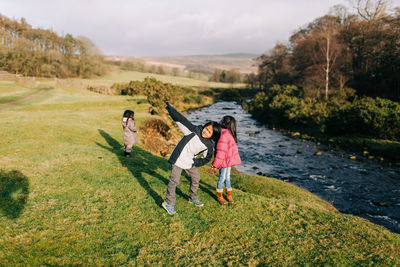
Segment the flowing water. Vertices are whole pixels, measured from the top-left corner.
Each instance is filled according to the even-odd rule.
[[[238,126],[238,146],[242,164],[236,167],[239,171],[250,174],[267,175],[299,186],[315,194],[330,203],[342,212],[363,217],[373,222],[384,226],[396,233],[400,233],[400,168],[384,166],[378,162],[357,156],[358,160],[351,160],[348,152],[337,150],[331,150],[327,145],[319,145],[313,142],[290,138],[277,131],[270,130],[255,120],[235,102],[218,102],[210,106],[191,112],[187,116],[189,120],[198,125],[204,124],[208,120],[213,120],[219,122],[224,115],[231,115],[236,119]],[[314,155],[318,151],[322,152],[321,156]]]

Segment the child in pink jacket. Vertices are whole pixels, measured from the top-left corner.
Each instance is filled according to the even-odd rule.
[[[223,185],[225,182],[226,194],[227,199],[232,205],[234,202],[231,194],[232,190],[230,176],[231,167],[237,165],[241,165],[241,160],[238,151],[237,145],[236,127],[236,123],[235,119],[231,116],[224,116],[220,122],[221,128],[221,135],[216,147],[216,154],[213,163],[212,162],[213,167],[220,169],[219,173],[219,177],[216,190],[217,192],[218,202],[222,205],[227,204],[223,197]]]

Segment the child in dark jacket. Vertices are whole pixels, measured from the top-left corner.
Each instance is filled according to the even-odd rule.
[[[210,161],[214,152],[214,145],[219,139],[221,129],[219,124],[215,122],[209,122],[203,126],[195,126],[182,115],[178,112],[167,102],[167,109],[170,115],[184,134],[184,136],[176,146],[171,155],[168,161],[172,164],[172,169],[167,189],[166,198],[162,205],[163,208],[171,215],[177,214],[174,208],[176,201],[175,191],[180,179],[182,169],[190,176],[191,180],[189,192],[190,202],[200,207],[204,205],[198,200],[197,191],[199,187],[200,175],[197,168],[204,165]],[[203,157],[199,158],[195,158],[202,153],[203,153]]]
[[[125,110],[122,120],[122,125],[124,132],[124,156],[129,157],[131,157],[131,153],[132,147],[136,142],[137,144],[137,139],[136,134],[138,130],[135,126],[134,117],[134,112],[130,110]]]
[[[222,128],[221,131],[221,135],[216,147],[216,154],[212,165],[216,168],[220,169],[218,182],[216,192],[217,190],[217,198],[218,202],[222,205],[226,204],[226,203],[223,197],[223,185],[225,182],[227,201],[233,205],[234,201],[231,194],[232,190],[230,176],[231,167],[237,165],[241,165],[241,160],[239,155],[237,146],[236,123],[235,119],[231,116],[224,116],[221,121],[220,124]]]

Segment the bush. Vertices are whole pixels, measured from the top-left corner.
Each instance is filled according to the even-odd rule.
[[[241,98],[241,96],[238,89],[226,89],[222,91],[219,97],[223,100],[228,101],[232,101],[237,100]]]
[[[128,83],[117,83],[112,85],[113,89],[120,92],[121,95],[143,95],[147,96],[147,102],[151,105],[150,112],[153,114],[158,114],[164,111],[165,103],[168,100],[171,104],[175,104],[183,102],[190,104],[194,103],[197,104],[203,103],[201,98],[194,89],[171,84],[169,83],[164,83],[155,79],[155,78],[148,77],[143,81],[131,81]]]
[[[316,99],[308,98],[302,98],[303,94],[301,90],[294,86],[283,86],[275,85],[266,91],[258,93],[251,102],[245,105],[249,112],[259,119],[266,122],[302,126],[324,133],[335,135],[354,134],[392,140],[400,140],[400,105],[396,102],[391,101],[386,99],[365,97],[360,99],[355,96],[354,90],[350,89],[346,89],[339,92],[328,101],[320,101]]]
[[[371,135],[376,135],[382,138],[393,140],[400,140],[400,105],[396,102],[386,99],[378,98],[374,99],[369,97],[365,97],[355,102],[355,111],[356,111],[360,121],[362,131]]]

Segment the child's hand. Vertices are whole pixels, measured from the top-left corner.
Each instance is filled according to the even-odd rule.
[[[217,168],[216,170],[215,166],[212,165],[211,168],[213,175],[219,176],[218,173]]]
[[[166,103],[166,108],[169,112],[171,108],[172,108],[169,102],[167,100]]]

